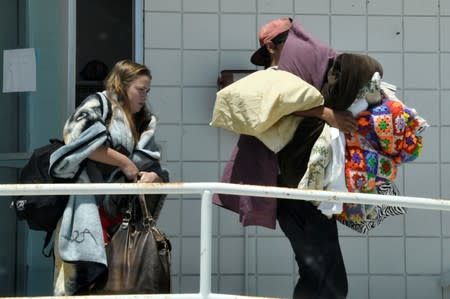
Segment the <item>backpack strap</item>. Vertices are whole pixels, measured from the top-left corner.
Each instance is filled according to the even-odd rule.
[[[98,92],[95,94],[99,100],[101,104],[102,114],[102,118],[105,124],[108,126],[111,119],[112,113],[111,104],[109,100],[108,100],[103,92]]]
[[[49,246],[47,245],[49,245],[53,235],[53,231],[47,231],[46,234],[44,241],[44,243],[41,252],[45,257],[50,257],[53,253],[53,244],[52,246],[48,251],[47,253],[45,249]]]

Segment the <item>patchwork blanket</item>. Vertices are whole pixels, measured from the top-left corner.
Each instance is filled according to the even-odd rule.
[[[385,97],[381,104],[362,112],[357,118],[358,124],[358,131],[354,133],[346,135],[346,155],[345,172],[348,191],[353,192],[372,192],[376,185],[389,181],[394,181],[397,173],[397,166],[402,163],[412,161],[418,157],[423,148],[422,137],[420,134],[426,125],[425,120],[416,114],[415,110],[406,106],[401,102],[397,100],[390,100]]]
[[[403,104],[393,93],[383,89],[381,102],[374,106],[366,107],[358,114],[357,119],[359,128],[357,132],[342,137],[344,143],[340,145],[333,143],[336,139],[330,138],[329,128],[325,127],[321,135],[314,145],[308,164],[308,168],[298,187],[306,189],[318,189],[355,192],[372,193],[395,196],[400,194],[394,183],[399,165],[416,159],[421,153],[423,146],[422,132],[428,125],[424,119],[418,115],[415,110]],[[338,221],[358,232],[365,233],[378,225],[387,217],[406,213],[406,208],[383,205],[374,205],[343,203],[340,211],[335,203],[322,202],[317,204],[325,215],[335,214]],[[344,169],[344,176],[340,185],[339,178],[340,169]],[[342,158],[342,164],[338,163]],[[342,150],[342,155],[338,153]]]

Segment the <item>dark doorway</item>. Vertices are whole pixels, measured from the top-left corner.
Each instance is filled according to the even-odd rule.
[[[94,92],[103,90],[103,79],[112,66],[119,60],[133,58],[133,28],[134,20],[133,13],[134,1],[114,0],[76,0],[77,7],[76,50],[76,70],[77,74],[76,93],[76,106],[88,95]]]

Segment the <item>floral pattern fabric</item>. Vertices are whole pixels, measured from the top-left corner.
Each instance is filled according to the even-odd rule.
[[[360,113],[357,119],[358,123],[358,132],[346,135],[346,151],[345,174],[348,192],[356,192],[373,193],[396,196],[400,194],[394,183],[397,172],[397,166],[403,163],[415,160],[420,154],[423,147],[423,143],[421,134],[428,125],[424,119],[417,115],[415,110],[405,106],[392,92],[382,89],[383,100],[380,104]],[[380,205],[354,204],[344,203],[342,213],[336,216],[337,221],[361,233],[365,233],[381,223],[386,217],[405,214],[407,210],[401,207]]]
[[[422,118],[418,116],[414,109],[406,107],[402,102],[384,97],[382,103],[363,112],[358,117],[358,130],[357,132],[346,135],[347,148],[346,149],[346,160],[345,169],[347,189],[351,192],[359,192],[372,193],[376,186],[385,182],[394,181],[397,173],[397,167],[399,164],[411,161],[417,158],[421,151],[423,146],[420,134],[426,122]]]

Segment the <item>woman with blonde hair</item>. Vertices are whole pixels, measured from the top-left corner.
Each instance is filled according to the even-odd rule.
[[[150,70],[144,65],[127,60],[117,62],[105,80],[105,91],[88,96],[79,106],[66,122],[63,131],[65,145],[55,152],[50,158],[50,174],[56,177],[75,178],[77,183],[127,182],[168,182],[168,171],[161,168],[159,161],[161,154],[155,140],[156,118],[147,107],[147,95],[150,90],[152,77]],[[56,230],[54,249],[55,260],[54,283],[54,295],[75,295],[86,294],[104,284],[108,269],[105,250],[105,245],[109,242],[114,230],[120,222],[128,201],[123,196],[71,195],[63,215]],[[147,200],[147,206],[156,221],[166,196],[158,196],[157,200]]]

